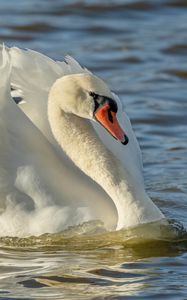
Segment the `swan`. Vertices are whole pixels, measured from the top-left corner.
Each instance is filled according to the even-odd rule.
[[[123,112],[120,100],[109,88],[105,82],[86,69],[82,68],[74,59],[67,57],[65,62],[56,62],[41,54],[31,50],[22,50],[14,47],[9,49],[3,47],[1,51],[2,61],[1,72],[4,78],[1,88],[1,104],[0,109],[1,123],[1,138],[5,141],[0,149],[1,166],[4,162],[2,174],[6,174],[5,178],[0,177],[2,182],[6,182],[6,189],[1,188],[2,196],[10,201],[11,197],[19,203],[29,202],[26,209],[33,211],[36,207],[43,211],[49,207],[56,208],[62,220],[53,230],[61,230],[70,225],[75,225],[88,220],[98,219],[103,221],[108,230],[118,230],[165,219],[163,214],[147,195],[144,186],[142,171],[141,152],[127,115]],[[12,101],[9,89],[10,83],[17,92],[21,91],[23,100],[18,106]],[[38,233],[49,231],[49,228],[42,228]],[[47,203],[43,203],[43,199],[47,199]],[[65,212],[62,208],[66,208]]]

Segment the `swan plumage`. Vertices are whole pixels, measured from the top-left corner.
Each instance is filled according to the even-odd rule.
[[[122,228],[163,219],[163,215],[145,193],[142,174],[142,166],[140,150],[127,115],[123,112],[119,98],[111,92],[105,84],[98,85],[99,79],[86,69],[82,68],[74,59],[67,57],[65,62],[57,62],[39,53],[29,50],[21,50],[17,48],[7,49],[3,48],[1,52],[1,69],[2,77],[0,105],[0,120],[2,144],[0,150],[0,165],[1,169],[0,182],[1,208],[0,225],[12,206],[17,209],[17,215],[30,213],[29,229],[23,227],[22,223],[14,230],[10,227],[1,229],[0,234],[19,235],[39,234],[45,232],[52,232],[61,230],[70,225],[74,225],[93,219],[101,219],[109,229]],[[79,134],[79,144],[76,139],[63,141],[63,129],[62,122],[68,118],[59,119],[59,127],[57,124],[56,115],[51,113],[50,103],[54,107],[54,97],[61,86],[61,81],[69,80],[72,85],[72,77],[85,79],[81,83],[85,87],[86,78],[92,78],[88,82],[94,78],[96,92],[104,93],[116,100],[118,107],[118,118],[121,126],[126,132],[130,139],[129,145],[125,146],[116,141],[106,130],[93,120],[92,115],[74,116],[76,132],[81,125],[90,132],[87,141],[81,139]],[[24,102],[16,106],[10,95],[10,81],[13,88],[21,91]],[[46,227],[45,216],[46,210],[51,219],[50,225]],[[69,142],[73,143],[71,154],[67,146]],[[37,214],[37,226],[34,226],[32,221]],[[102,181],[105,176],[109,179],[105,185]],[[98,161],[104,168],[99,169]],[[50,91],[49,106],[47,100]],[[65,108],[61,108],[66,115]],[[61,128],[62,132],[56,133]]]

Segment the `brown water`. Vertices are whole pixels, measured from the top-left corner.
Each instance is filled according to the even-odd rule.
[[[142,1],[130,0],[103,1],[21,0],[0,0],[0,40],[8,45],[34,49],[60,60],[67,53],[73,56],[88,68],[106,80],[120,97],[131,120],[143,152],[145,183],[149,194],[169,219],[175,219],[167,229],[164,225],[158,228],[162,233],[162,239],[150,240],[149,235],[158,232],[157,224],[153,224],[148,228],[140,228],[136,231],[113,233],[104,232],[101,224],[86,224],[82,227],[70,230],[65,233],[25,239],[11,238],[0,239],[0,299],[176,299],[187,299],[187,246],[185,230],[175,222],[181,222],[187,229],[187,80],[187,0]]]

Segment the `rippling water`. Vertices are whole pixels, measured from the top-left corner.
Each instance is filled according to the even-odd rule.
[[[106,80],[122,99],[126,110],[130,117],[140,143],[143,154],[146,186],[149,194],[169,219],[175,219],[187,228],[187,99],[187,0],[138,1],[134,0],[98,1],[25,0],[13,1],[0,0],[0,40],[10,46],[15,45],[40,51],[56,59],[61,59],[67,53],[73,56],[84,65]],[[152,224],[147,231],[141,228],[135,232],[105,233],[101,224],[87,224],[60,234],[31,237],[27,239],[7,238],[0,239],[0,299],[151,299],[187,299],[187,251],[186,233],[181,224],[171,221],[170,230],[163,225],[160,229],[163,239],[149,240],[149,233],[154,233],[156,224]]]

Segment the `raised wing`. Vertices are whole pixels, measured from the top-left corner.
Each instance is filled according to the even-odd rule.
[[[90,180],[82,173],[78,174],[74,169],[70,168],[68,162],[59,158],[50,142],[45,137],[41,131],[32,123],[16,104],[11,97],[10,92],[10,77],[11,65],[8,51],[4,48],[0,53],[0,71],[1,75],[0,88],[0,196],[0,235],[12,235],[25,236],[33,234],[37,235],[46,232],[56,232],[64,229],[71,225],[75,225],[91,219],[100,219],[109,224],[111,216],[115,215],[115,211],[110,207],[110,198],[94,182]],[[23,82],[24,86],[24,91],[30,95],[29,83],[29,78]],[[37,86],[31,77],[31,87]],[[109,214],[105,214],[106,210]]]
[[[64,62],[56,62],[48,57],[40,53],[30,50],[23,50],[14,47],[10,49],[10,53],[12,61],[12,71],[11,80],[12,86],[16,91],[19,96],[19,89],[21,92],[21,96],[25,100],[21,104],[21,108],[24,112],[32,121],[45,135],[53,144],[56,144],[51,134],[47,117],[47,104],[48,94],[51,87],[56,80],[62,76],[70,74],[88,72],[82,68],[74,59],[69,56],[67,56]]]
[[[86,69],[82,68],[76,60],[69,56],[66,57],[64,62],[57,62],[40,53],[30,50],[21,50],[17,48],[11,48],[10,51],[13,63],[13,68],[11,81],[14,87],[19,88],[22,92],[25,103],[21,105],[21,108],[37,127],[40,129],[50,142],[58,148],[58,146],[51,133],[47,116],[47,103],[48,93],[52,85],[56,80],[58,78],[68,74],[85,73],[92,73]],[[118,104],[118,118],[121,125],[129,137],[129,143],[126,147],[115,141],[99,124],[92,122],[94,128],[104,143],[120,160],[126,169],[130,163],[131,165],[131,170],[134,169],[134,176],[138,178],[137,175],[141,175],[142,169],[142,165],[141,152],[136,138],[131,126],[130,120],[125,112],[123,112],[121,102],[117,95],[113,94],[115,99]],[[62,150],[60,149],[59,153],[62,154]]]

